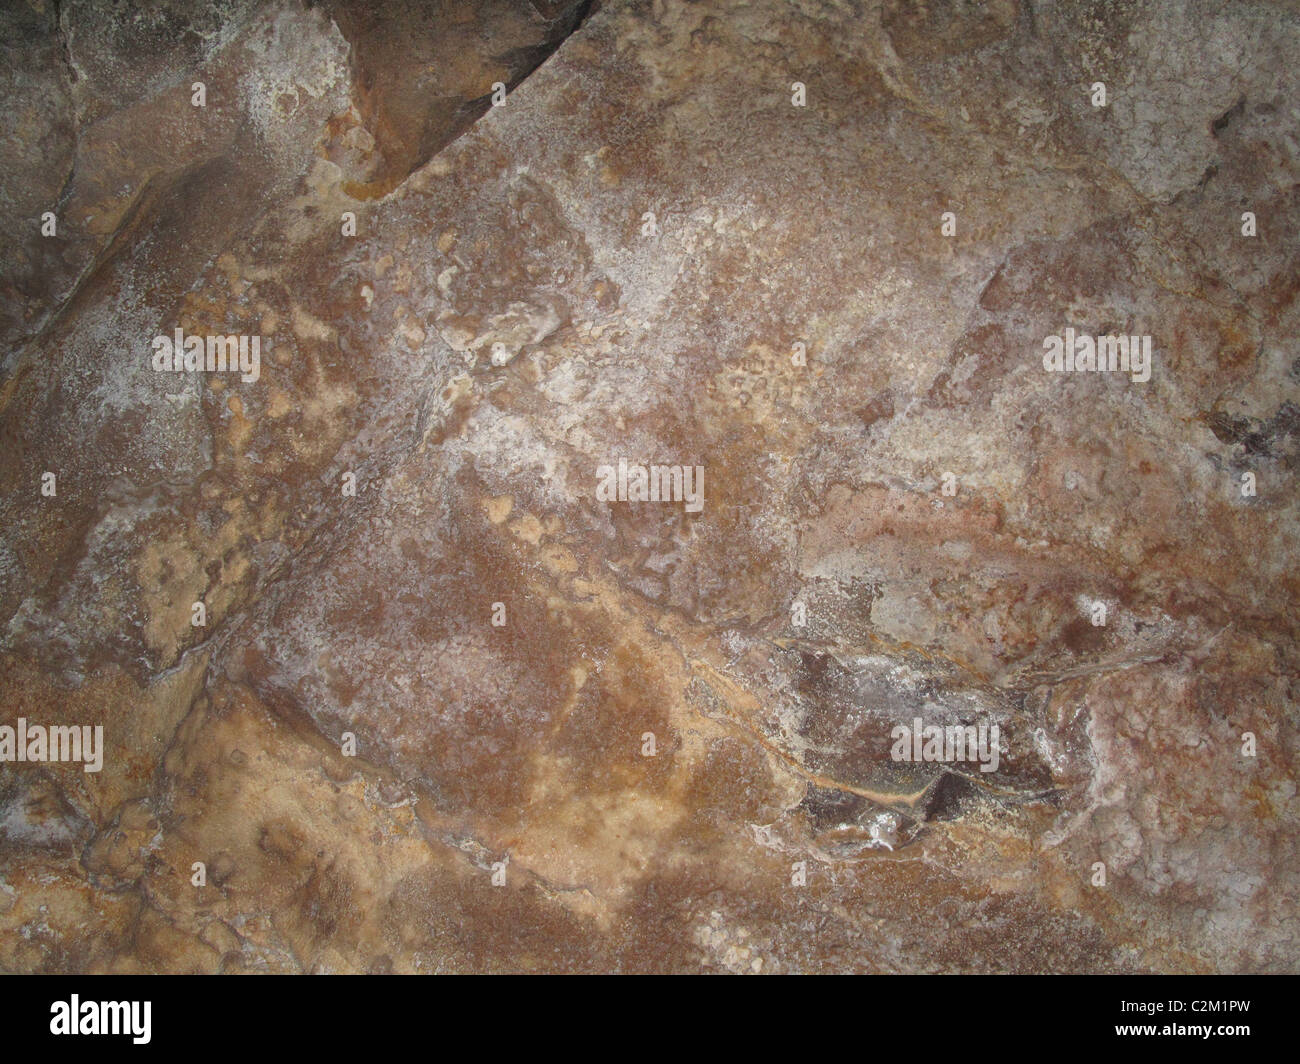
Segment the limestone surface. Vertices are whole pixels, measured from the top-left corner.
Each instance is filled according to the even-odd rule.
[[[1269,0],[951,0],[634,0],[379,4],[167,0],[136,16],[86,0],[25,3],[1,14],[0,292],[0,970],[24,972],[1295,972],[1299,967],[1300,492],[1300,12]]]

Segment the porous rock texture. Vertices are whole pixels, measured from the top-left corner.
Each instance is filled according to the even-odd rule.
[[[1297,762],[1297,464],[1300,428],[1300,16],[1290,3],[812,0],[391,4],[168,0],[139,12],[83,0],[28,2],[3,13],[0,286],[0,725],[102,725],[104,763],[0,763],[0,968],[14,972],[670,971],[675,972],[1295,971],[1300,964]],[[175,331],[262,337],[261,376],[155,371],[151,341]],[[1044,339],[1064,331],[1151,336],[1151,376],[1046,371]],[[898,762],[892,729],[916,720],[1000,727],[997,771],[949,761]],[[600,471],[620,462],[702,468],[702,505],[608,499]]]

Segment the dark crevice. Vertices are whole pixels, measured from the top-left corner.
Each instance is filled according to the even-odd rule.
[[[1211,122],[1211,132],[1217,139],[1233,123],[1239,119],[1244,113],[1246,99],[1244,95],[1238,98],[1233,105]]]
[[[397,0],[377,6],[365,0],[332,0],[324,6],[350,46],[355,105],[377,148],[372,171],[348,190],[362,199],[385,195],[471,127],[492,106],[492,85],[500,81],[510,93],[537,69],[599,7],[595,0],[532,0],[527,4],[488,0],[468,8],[453,8],[435,0]]]

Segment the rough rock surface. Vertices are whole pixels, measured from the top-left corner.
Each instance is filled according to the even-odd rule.
[[[103,726],[103,763],[0,763],[0,968],[12,971],[1181,971],[1293,971],[1300,967],[1296,468],[1300,452],[1300,15],[1280,3],[783,0],[575,4],[162,3],[147,19],[34,1],[4,14],[0,285],[0,724]],[[1044,339],[1065,331],[1152,337],[1151,375],[1046,371]],[[1000,728],[1000,763],[898,762],[891,729],[914,721]],[[152,340],[184,334],[260,336],[260,374],[156,372]],[[702,504],[607,499],[600,470],[620,464],[702,467]]]

